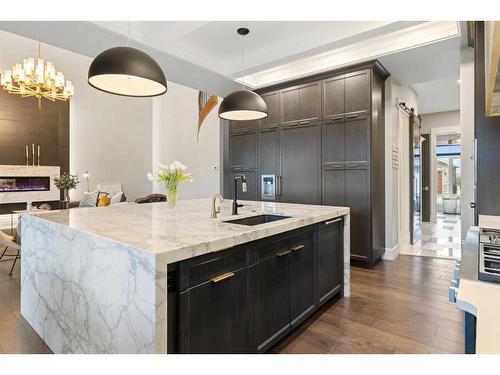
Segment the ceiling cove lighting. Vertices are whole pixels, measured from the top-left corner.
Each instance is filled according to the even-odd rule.
[[[92,87],[105,92],[117,95],[136,97],[150,97],[162,95],[167,91],[167,82],[164,74],[161,68],[155,60],[147,54],[134,48],[128,47],[116,47],[106,50],[98,55],[93,61],[90,66],[88,74],[88,82]]]
[[[455,21],[430,21],[397,31],[367,39],[353,44],[348,44],[332,50],[303,58],[247,75],[243,74],[237,81],[245,80],[247,86],[254,88],[263,87],[338,68],[369,60],[377,59],[384,56],[407,50],[458,37],[461,33],[459,23]]]
[[[218,114],[220,118],[228,120],[242,121],[255,120],[267,117],[268,113],[268,109],[266,104],[262,98],[257,94],[251,91],[245,90],[244,82],[242,82],[242,90],[234,92],[225,97],[220,106]],[[242,65],[244,69],[244,36],[248,35],[249,31],[247,28],[238,28],[237,33],[242,36]]]
[[[74,94],[74,88],[71,81],[65,81],[63,73],[58,70],[56,74],[56,69],[53,63],[44,61],[41,57],[41,43],[38,41],[38,55],[36,60],[33,58],[24,59],[22,64],[18,63],[13,66],[11,70],[6,70],[0,74],[0,84],[2,88],[12,94],[20,95],[23,97],[36,97],[38,101],[38,109],[41,110],[41,99],[45,98],[53,102],[57,100],[66,101],[71,99]]]

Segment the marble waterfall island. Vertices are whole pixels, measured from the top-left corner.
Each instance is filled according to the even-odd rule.
[[[173,264],[206,254],[216,254],[220,251],[337,218],[343,217],[344,250],[343,255],[344,269],[343,296],[349,296],[349,208],[339,207],[244,201],[238,218],[256,215],[260,213],[276,213],[291,217],[282,220],[251,226],[223,222],[232,219],[230,202],[224,202],[218,219],[210,219],[210,199],[179,201],[175,211],[169,209],[166,203],[142,204],[124,204],[95,208],[83,208],[22,215],[21,314],[51,349],[54,353],[166,353],[168,348],[167,323],[167,268]]]

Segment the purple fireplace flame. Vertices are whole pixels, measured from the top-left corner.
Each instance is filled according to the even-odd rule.
[[[40,191],[50,191],[50,177],[31,177],[17,176],[15,177],[0,177],[0,193],[5,192],[17,192]]]

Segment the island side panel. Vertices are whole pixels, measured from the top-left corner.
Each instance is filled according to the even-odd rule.
[[[343,235],[344,247],[344,297],[350,297],[350,214],[344,215],[344,231]]]
[[[79,231],[29,215],[22,215],[21,306],[21,314],[51,349],[54,353],[154,353],[156,349],[155,327],[156,321],[156,277],[154,256],[132,247]]]

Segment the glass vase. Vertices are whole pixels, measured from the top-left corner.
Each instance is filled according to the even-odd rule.
[[[168,205],[170,208],[174,208],[176,206],[178,195],[177,186],[167,187],[167,201]]]
[[[69,197],[69,189],[63,189],[63,201],[65,202],[69,202],[70,198]]]

